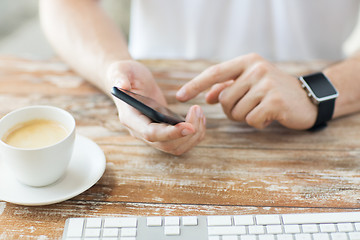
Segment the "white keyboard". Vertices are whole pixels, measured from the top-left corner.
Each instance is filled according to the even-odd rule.
[[[321,213],[299,214],[252,215],[194,216],[180,216],[120,217],[86,218],[69,218],[66,222],[63,235],[63,239],[69,239],[73,240],[77,239],[136,240],[257,240],[360,240],[360,212],[342,212],[340,213]]]

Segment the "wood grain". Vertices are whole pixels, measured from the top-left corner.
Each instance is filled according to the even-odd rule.
[[[185,215],[238,214],[354,211],[360,210],[360,148],[360,115],[356,114],[332,121],[325,130],[318,132],[288,130],[275,123],[264,130],[257,130],[244,124],[228,121],[218,105],[205,105],[203,94],[188,103],[178,103],[175,99],[175,92],[183,84],[214,63],[204,61],[148,60],[142,62],[149,67],[165,94],[171,108],[184,115],[192,104],[201,104],[207,118],[207,134],[205,140],[184,156],[178,157],[163,153],[130,136],[119,123],[115,106],[109,98],[70,70],[68,66],[58,60],[38,61],[6,57],[0,57],[0,117],[17,108],[37,104],[47,104],[61,107],[73,114],[77,123],[77,132],[95,141],[104,152],[107,160],[106,172],[96,185],[78,196],[64,202],[47,206],[31,207],[17,205],[0,201],[0,239],[61,239],[65,219],[72,217],[150,215]],[[277,63],[277,66],[291,74],[297,75],[321,69],[329,63],[323,62],[309,63]]]

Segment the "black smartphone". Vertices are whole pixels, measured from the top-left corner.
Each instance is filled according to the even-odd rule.
[[[183,117],[175,113],[169,109],[160,104],[154,100],[148,97],[143,96],[121,88],[113,87],[111,93],[111,94],[125,102],[138,110],[143,114],[150,118],[153,122],[160,123],[165,123],[173,125],[177,125],[175,124],[186,121]]]

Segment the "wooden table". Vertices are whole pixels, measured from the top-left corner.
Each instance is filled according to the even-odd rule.
[[[212,63],[201,61],[165,61],[155,60],[143,61],[151,70],[164,91],[172,109],[185,115],[190,104],[201,104],[207,117],[207,135],[204,141],[188,153],[179,157],[173,156],[160,152],[133,138],[127,132],[118,122],[116,109],[112,101],[105,95],[71,71],[65,64],[58,60],[44,61],[34,61],[0,56],[0,118],[11,110],[28,105],[47,104],[61,107],[72,113],[77,122],[77,132],[95,141],[104,152],[107,160],[106,171],[98,183],[83,193],[67,201],[52,205],[33,207],[17,205],[0,201],[0,239],[61,239],[65,220],[70,217],[119,216],[142,215],[175,215],[252,214],[351,211],[360,211],[360,115],[357,114],[332,121],[327,129],[320,132],[296,131],[286,129],[277,124],[273,124],[264,130],[257,130],[244,124],[228,121],[218,105],[209,106],[204,103],[203,94],[189,103],[177,103],[174,96],[179,87]],[[319,62],[311,63],[282,63],[277,66],[292,74],[300,74],[321,69],[327,63]]]

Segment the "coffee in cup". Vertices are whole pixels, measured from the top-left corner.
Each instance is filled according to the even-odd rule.
[[[54,144],[58,142],[66,137],[68,133],[66,129],[59,122],[51,120],[45,119],[36,119],[20,123],[16,125],[5,134],[2,141],[7,144],[19,148],[26,148],[28,149],[45,147]]]
[[[75,137],[75,121],[71,114],[64,110],[56,107],[48,106],[30,106],[13,111],[6,115],[0,119],[0,160],[4,162],[14,174],[19,181],[27,185],[39,187],[48,185],[53,183],[60,179],[65,173],[71,158],[72,154]]]

